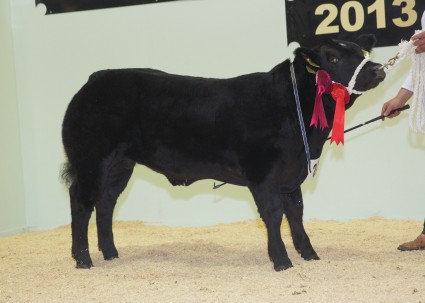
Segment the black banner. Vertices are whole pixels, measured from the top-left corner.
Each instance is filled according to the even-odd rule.
[[[301,46],[310,47],[316,45],[325,38],[330,38],[346,40],[354,40],[361,34],[375,34],[378,41],[376,46],[391,46],[398,45],[402,39],[407,40],[414,34],[415,30],[421,29],[421,20],[422,14],[425,9],[425,0],[357,0],[353,1],[335,0],[286,0],[286,12],[288,44],[294,41],[298,42]]]
[[[88,10],[104,8],[109,8],[134,5],[156,3],[174,1],[179,1],[177,0],[35,0],[36,6],[41,3],[47,7],[47,10],[46,14],[50,14],[70,12]]]

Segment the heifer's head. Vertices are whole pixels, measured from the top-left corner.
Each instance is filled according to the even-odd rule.
[[[315,71],[319,69],[327,71],[333,81],[338,82],[348,87],[349,83],[356,71],[358,72],[353,89],[360,92],[366,91],[375,87],[385,78],[385,73],[382,68],[382,65],[368,61],[367,57],[376,42],[375,35],[361,35],[354,43],[352,42],[330,39],[325,40],[323,43],[313,49],[299,48],[295,51],[295,55],[300,55],[305,61],[307,68]]]

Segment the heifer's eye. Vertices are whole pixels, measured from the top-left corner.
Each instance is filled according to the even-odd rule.
[[[331,61],[329,62],[335,64],[339,62],[339,58],[335,57],[331,57],[329,61]]]

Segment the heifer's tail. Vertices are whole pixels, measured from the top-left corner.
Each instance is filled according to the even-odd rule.
[[[69,187],[70,187],[74,180],[76,175],[75,172],[75,171],[71,163],[69,162],[65,162],[67,163],[64,163],[60,173],[61,178],[64,183],[65,184]]]

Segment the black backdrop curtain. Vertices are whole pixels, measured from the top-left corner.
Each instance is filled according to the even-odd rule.
[[[104,8],[109,8],[134,5],[166,2],[173,1],[179,1],[177,0],[35,0],[36,5],[43,3],[47,8],[46,14],[50,14],[70,12],[88,10]]]
[[[398,45],[402,39],[407,40],[414,34],[415,30],[421,29],[421,17],[425,7],[425,0],[347,0],[343,1],[339,0],[285,0],[286,10],[288,44],[295,41],[306,47],[310,47],[316,45],[325,38],[330,38],[354,41],[361,34],[367,33],[376,35],[378,41],[377,46],[391,46]]]

